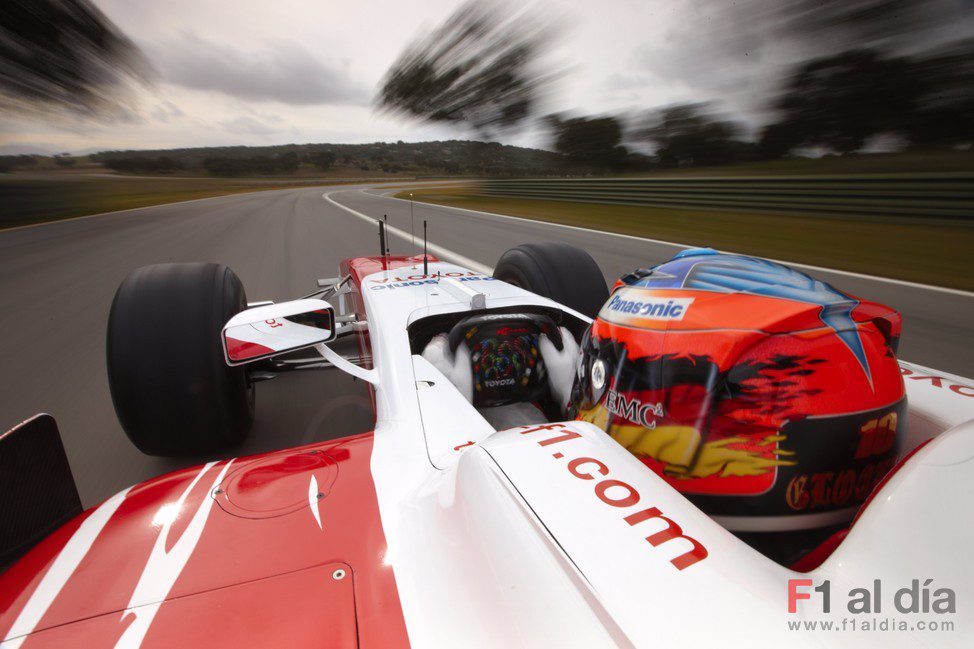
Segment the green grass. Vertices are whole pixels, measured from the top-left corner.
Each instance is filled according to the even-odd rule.
[[[411,189],[414,200],[523,217],[698,246],[708,246],[736,252],[974,291],[972,256],[974,249],[974,223],[943,220],[915,220],[888,218],[865,218],[741,213],[627,206],[481,196],[473,194],[470,187]],[[408,192],[399,192],[396,197],[408,198]]]
[[[0,229],[92,214],[244,192],[302,187],[349,182],[340,178],[299,179],[295,178],[247,178],[96,176],[77,173],[27,173],[23,174],[0,175]]]

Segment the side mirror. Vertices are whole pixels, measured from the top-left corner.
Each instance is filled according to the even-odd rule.
[[[247,309],[234,316],[223,328],[222,335],[226,362],[232,366],[239,365],[331,341],[337,336],[334,309],[327,301],[316,299],[301,299],[292,301]]]

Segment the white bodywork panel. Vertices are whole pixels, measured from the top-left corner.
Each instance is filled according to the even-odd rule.
[[[372,468],[388,550],[385,560],[393,566],[411,644],[418,647],[695,647],[746,643],[751,646],[968,646],[974,619],[974,564],[966,558],[974,542],[974,525],[967,514],[974,492],[974,424],[961,425],[920,450],[879,494],[842,545],[822,566],[807,575],[793,572],[760,555],[708,517],[599,429],[581,422],[496,431],[436,368],[409,348],[407,325],[429,315],[469,310],[473,295],[482,295],[487,308],[527,304],[551,306],[582,317],[546,299],[473,272],[456,282],[471,290],[444,289],[434,277],[404,283],[396,278],[423,273],[419,267],[372,274],[361,283],[375,367],[377,418]],[[846,592],[881,579],[890,590],[909,585],[915,577],[955,589],[959,603],[953,633],[798,632],[788,629],[789,620],[845,618]],[[937,374],[946,383],[907,379],[911,408],[911,446],[974,416],[974,399],[947,384],[960,378]],[[829,616],[807,606],[794,615],[787,612],[788,579],[832,579],[833,609]],[[429,273],[468,272],[451,264],[431,263]],[[903,372],[927,371],[906,363]],[[919,616],[891,613],[904,620]]]
[[[907,450],[937,435],[974,418],[974,381],[900,360],[909,405]]]
[[[974,499],[974,421],[948,430],[918,451],[888,482],[865,509],[845,540],[823,564],[809,575],[818,581],[824,578],[831,580],[835,592],[845,593],[853,588],[867,586],[876,578],[895,588],[909,586],[911,579],[930,580],[929,591],[948,586],[957,592],[957,616],[944,617],[956,621],[956,631],[938,635],[918,634],[910,640],[911,633],[880,634],[884,645],[892,639],[901,640],[908,646],[947,646],[970,647],[974,642],[974,608],[965,602],[974,601],[974,567],[969,557],[974,537],[974,521],[970,516],[971,503]],[[889,606],[885,612],[906,618]],[[921,615],[913,617],[930,619],[943,616]],[[888,592],[887,604],[891,603],[893,592]]]
[[[333,308],[329,303],[319,299],[305,299],[249,308],[233,316],[223,327],[222,338],[226,361],[231,365],[241,364],[279,353],[309,347],[329,341],[335,336]],[[324,320],[329,321],[330,328],[321,328],[298,323],[288,318],[293,316],[318,312],[327,314]]]

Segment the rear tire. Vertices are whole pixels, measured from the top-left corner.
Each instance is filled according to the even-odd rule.
[[[130,273],[117,290],[110,312],[107,337],[107,365],[110,390],[119,422],[134,445],[147,455],[178,456],[208,453],[239,443],[252,425],[254,414],[254,390],[243,368],[231,368],[225,363],[221,339],[221,328],[231,317],[246,308],[246,295],[241,281],[228,267],[212,263],[176,263],[145,266]]]
[[[591,318],[595,317],[608,298],[608,290],[603,274],[592,257],[582,249],[567,244],[550,242],[537,244],[523,244],[509,250],[500,257],[493,274],[495,278],[515,285],[571,308]]]

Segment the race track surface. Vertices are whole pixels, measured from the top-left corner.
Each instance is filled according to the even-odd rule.
[[[375,226],[323,197],[377,219],[387,214],[390,226],[410,231],[410,203],[381,196],[379,190],[362,190],[346,186],[257,192],[147,208],[0,232],[0,359],[0,429],[6,429],[37,412],[49,412],[57,418],[83,502],[89,507],[132,483],[209,458],[170,460],[142,456],[128,441],[115,418],[106,380],[104,340],[110,304],[116,288],[128,272],[141,265],[171,261],[214,261],[230,265],[244,281],[249,300],[296,298],[313,290],[315,278],[335,276],[340,259],[379,251]],[[662,262],[680,249],[670,245],[516,219],[482,215],[418,203],[413,208],[417,234],[424,218],[429,222],[430,242],[491,268],[503,251],[517,243],[557,240],[584,247],[593,255],[609,280],[636,267]],[[258,385],[256,425],[246,442],[227,455],[244,455],[368,430],[371,425],[368,395],[363,385],[333,370],[286,376]],[[903,313],[905,325],[900,350],[901,358],[966,376],[974,373],[974,350],[969,342],[974,329],[974,296],[821,271],[809,271],[847,291],[892,305]],[[414,252],[411,240],[395,235],[389,239],[393,254]]]

